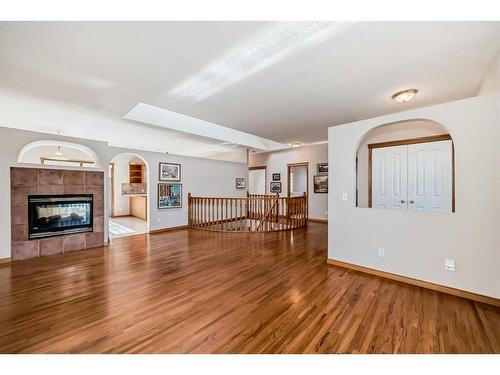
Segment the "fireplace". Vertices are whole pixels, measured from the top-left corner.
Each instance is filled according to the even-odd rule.
[[[32,195],[28,196],[28,237],[30,240],[48,237],[87,232],[93,232],[93,194],[84,194],[82,195]]]

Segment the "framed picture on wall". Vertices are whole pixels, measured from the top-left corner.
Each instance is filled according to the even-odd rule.
[[[326,175],[314,175],[313,178],[314,189],[314,193],[328,193],[328,176]]]
[[[274,194],[279,193],[281,193],[282,189],[281,186],[281,182],[270,182],[270,193]]]
[[[279,181],[281,180],[280,175],[280,173],[273,173],[272,176],[272,180],[275,181]]]
[[[245,178],[236,178],[235,181],[235,187],[238,189],[244,189],[245,187]]]
[[[318,163],[317,166],[317,174],[320,175],[327,175],[328,173],[328,163],[326,162],[324,163]]]
[[[178,208],[182,208],[182,184],[178,183],[158,183],[158,209]]]
[[[164,163],[160,162],[159,165],[159,180],[162,181],[180,181],[181,179],[181,166],[180,164],[170,163]]]

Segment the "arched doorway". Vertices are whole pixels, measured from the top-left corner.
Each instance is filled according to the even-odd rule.
[[[356,207],[382,208],[404,210],[446,212],[455,212],[454,179],[454,147],[452,137],[444,126],[434,121],[416,119],[381,125],[367,132],[361,140],[358,147],[356,157],[357,178],[356,187]]]
[[[149,211],[149,196],[148,192],[149,168],[146,160],[137,154],[129,153],[121,153],[114,156],[111,161],[109,167],[109,214],[109,236],[111,240],[117,238],[140,234],[148,233],[150,216]]]

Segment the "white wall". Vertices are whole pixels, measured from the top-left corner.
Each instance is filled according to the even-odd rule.
[[[496,94],[500,93],[500,51],[492,65],[489,69],[487,74],[483,81],[479,90],[479,95],[483,95]]]
[[[500,148],[497,143],[500,138],[499,98],[494,96],[481,96],[366,120],[329,128],[329,159],[330,169],[329,192],[329,218],[328,257],[334,259],[485,295],[500,298],[500,200],[496,198],[500,191]],[[356,178],[355,157],[358,144],[366,132],[383,124],[413,119],[427,119],[436,121],[448,128],[455,144],[456,186],[456,213],[424,213],[409,211],[378,210],[355,207],[354,197]],[[444,265],[445,258],[456,259],[456,272],[445,271]],[[377,256],[377,247],[383,247],[386,251],[385,259]],[[342,201],[342,193],[348,193],[348,202]]]
[[[286,196],[287,192],[287,164],[301,162],[309,162],[309,195],[308,199],[309,209],[309,217],[315,219],[327,219],[328,194],[318,194],[314,193],[313,184],[313,177],[316,173],[316,164],[328,161],[328,146],[326,143],[311,146],[307,146],[266,153],[250,154],[249,166],[258,166],[263,165],[267,166],[267,182],[266,191],[269,192],[269,184],[272,180],[272,173],[281,173],[282,191],[282,196]]]
[[[358,169],[357,173],[358,183],[358,207],[368,207],[368,171],[369,157],[368,144],[421,137],[443,134],[447,134],[448,130],[441,125],[434,122],[418,120],[416,121],[410,121],[398,124],[393,124],[380,127],[372,130],[364,137],[359,146],[357,155],[358,159]]]
[[[234,197],[246,197],[246,189],[235,189],[235,178],[240,177],[247,178],[247,164],[197,158],[168,154],[110,147],[109,152],[109,159],[113,159],[117,155],[123,153],[132,153],[142,158],[146,163],[148,171],[148,200],[149,210],[148,214],[150,230],[187,225],[188,221],[187,213],[188,209],[187,205],[188,193],[191,192],[193,196]],[[169,162],[181,164],[181,179],[183,194],[182,208],[162,209],[157,209],[157,190],[159,179],[159,162]]]
[[[33,164],[18,163],[17,158],[22,148],[29,143],[40,140],[50,140],[63,141],[81,144],[90,148],[96,153],[99,158],[100,165],[107,166],[109,161],[107,144],[103,142],[69,137],[58,136],[35,132],[7,128],[0,126],[0,259],[11,257],[11,226],[10,203],[10,167],[15,166],[33,167]],[[49,165],[44,168],[53,169],[104,170],[107,175],[106,169],[96,169],[54,166]],[[107,191],[109,185],[105,184],[105,216],[108,216]],[[105,221],[105,240],[106,242],[108,230],[108,225]],[[40,165],[36,168],[43,168]]]

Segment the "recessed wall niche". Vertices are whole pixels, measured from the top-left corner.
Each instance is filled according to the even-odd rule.
[[[454,148],[453,141],[447,129],[442,125],[436,122],[428,120],[410,120],[402,122],[385,124],[373,129],[366,133],[359,144],[356,156],[356,203],[357,207],[434,212],[454,212],[455,206],[454,181]]]

